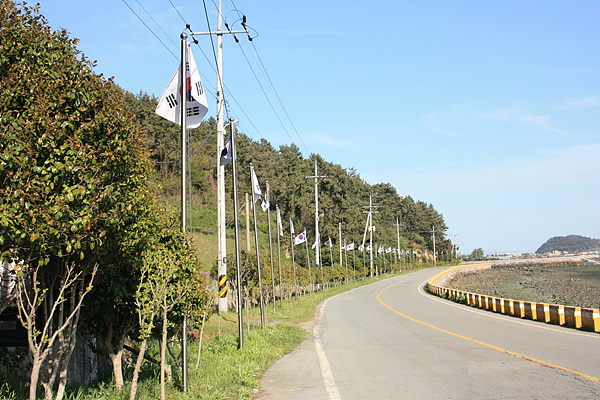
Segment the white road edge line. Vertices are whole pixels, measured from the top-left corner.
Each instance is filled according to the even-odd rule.
[[[328,400],[341,400],[341,398],[337,387],[325,352],[323,349],[321,342],[321,324],[325,306],[331,298],[329,298],[321,305],[317,319],[313,331],[315,348],[318,358],[325,387],[327,392]]]

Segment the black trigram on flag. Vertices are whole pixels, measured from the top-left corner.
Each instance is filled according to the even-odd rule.
[[[189,117],[196,116],[200,115],[200,110],[199,106],[195,106],[193,107],[189,107],[185,110],[187,111],[186,114]]]
[[[171,93],[172,94],[170,94],[166,96],[166,100],[170,108],[177,106],[177,101],[175,95]]]
[[[204,93],[202,84],[201,82],[197,82],[195,83],[197,95],[199,96],[203,94]]]

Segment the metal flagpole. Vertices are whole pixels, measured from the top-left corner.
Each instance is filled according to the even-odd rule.
[[[233,192],[234,208],[235,230],[236,263],[237,287],[237,294],[238,300],[237,304],[238,318],[239,348],[243,348],[243,299],[241,264],[239,232],[239,218],[237,184],[237,159],[236,136],[236,125],[232,117],[230,120],[231,132],[231,145],[232,157],[233,179]]]
[[[330,250],[330,262],[332,270],[333,272],[334,268],[333,265],[334,263],[332,255],[332,248],[333,246],[331,242],[331,241],[330,237],[329,240],[330,246],[328,246]]]
[[[434,267],[437,267],[437,255],[436,251],[435,234],[435,225],[432,226],[433,240],[433,247]]]
[[[397,247],[398,245],[396,252],[396,256],[400,250],[400,242],[399,229],[400,225],[398,217],[397,216],[397,220],[395,225],[393,225],[397,227]],[[400,270],[402,267],[402,265],[400,265]],[[401,261],[402,261],[401,257],[400,260]]]
[[[340,255],[340,265],[343,265],[342,256],[342,243],[341,226],[341,221],[339,224],[339,237]]]
[[[181,180],[182,184],[181,201],[181,220],[183,233],[186,234],[187,230],[186,223],[186,204],[187,186],[186,182],[187,174],[187,141],[186,118],[186,90],[185,90],[187,62],[186,58],[187,42],[187,35],[183,32],[180,36],[181,40],[181,56],[180,79],[180,83],[179,87],[181,91],[181,133],[182,149],[181,153],[182,165],[182,169]],[[187,315],[184,315],[182,330],[182,383],[184,392],[188,392],[188,372],[187,368],[188,348]]]
[[[353,259],[353,278],[354,282],[356,280],[356,276],[355,261],[355,251],[353,247],[352,251]]]
[[[291,243],[292,257],[293,265],[294,287],[294,291],[296,299],[297,301],[298,299],[298,289],[296,272],[295,263],[294,251],[295,241],[294,242],[295,236],[294,238],[293,223],[291,217],[290,218],[290,229]]]
[[[258,235],[257,221],[256,210],[256,204],[254,198],[254,193],[252,196],[251,203],[253,211],[254,222],[255,238],[255,242],[257,261],[258,274],[259,288],[259,302],[260,306],[261,322],[262,328],[266,327],[263,298],[262,287],[262,282],[260,262],[259,246]],[[250,164],[251,172],[251,177],[254,173],[254,168],[251,162]]]
[[[346,277],[346,282],[347,284],[348,276],[348,272],[347,249],[347,245],[345,240],[344,243],[344,251],[345,259]]]
[[[268,218],[269,242],[270,257],[271,265],[272,289],[273,302],[274,312],[276,312],[275,287],[274,272],[273,256],[272,245],[272,233],[270,213],[270,199],[269,184],[266,180],[266,198]]]
[[[280,238],[280,233],[282,233],[282,231],[280,231],[279,224],[280,223],[282,224],[279,207],[277,203],[276,207],[278,224],[277,231],[277,236],[278,252],[279,274],[279,288],[280,302],[280,306],[283,307],[283,293],[282,278],[281,261]]]
[[[308,232],[305,237],[306,249],[307,255],[307,259],[309,275],[309,279],[311,290],[310,288],[310,293],[313,294],[313,286],[312,281],[311,266],[309,253],[308,244]]]

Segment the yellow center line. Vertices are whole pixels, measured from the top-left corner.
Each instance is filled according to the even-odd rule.
[[[575,375],[579,376],[594,382],[600,383],[600,378],[599,378],[582,373],[563,367],[537,359],[518,353],[508,350],[468,337],[443,329],[422,321],[413,318],[398,311],[382,301],[380,295],[387,290],[392,287],[413,278],[411,277],[390,285],[380,291],[376,296],[378,301],[384,306],[393,312],[412,321],[426,326],[439,331],[462,339],[467,340],[492,349],[528,360],[539,364]]]

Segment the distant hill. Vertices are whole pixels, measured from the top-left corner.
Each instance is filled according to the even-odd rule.
[[[562,236],[552,237],[536,250],[536,254],[543,254],[555,251],[565,251],[571,253],[578,253],[582,252],[600,250],[600,239],[595,239],[578,235],[569,235],[567,236]]]

